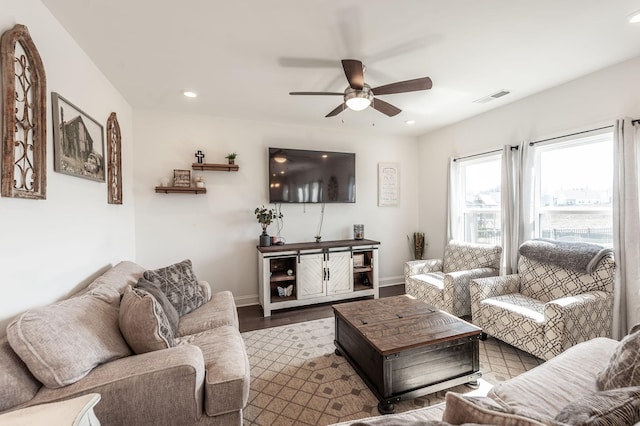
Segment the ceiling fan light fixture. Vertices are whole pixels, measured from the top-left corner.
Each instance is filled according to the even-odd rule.
[[[350,88],[345,92],[345,102],[348,108],[356,111],[360,111],[365,109],[369,107],[373,99],[373,95],[369,87],[365,85],[362,90],[358,90]]]

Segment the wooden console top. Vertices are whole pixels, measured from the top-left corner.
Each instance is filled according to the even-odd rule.
[[[476,337],[480,335],[481,329],[467,322],[416,299],[406,295],[378,299],[358,301],[340,304],[333,306],[334,313],[355,328],[381,356],[403,351],[409,349],[467,337]]]
[[[381,242],[365,239],[350,239],[346,240],[322,241],[317,243],[315,242],[290,243],[282,245],[262,246],[256,246],[259,252],[266,253],[308,250],[312,250],[316,249],[319,250],[337,247],[351,247],[364,246],[379,245]]]

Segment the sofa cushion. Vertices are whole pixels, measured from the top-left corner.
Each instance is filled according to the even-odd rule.
[[[6,337],[0,339],[0,412],[24,403],[32,399],[41,387],[41,383],[37,381],[29,371],[27,367],[14,351],[12,350]]]
[[[193,271],[191,261],[188,259],[170,266],[153,270],[148,270],[143,273],[144,278],[158,285],[166,295],[177,311],[180,316],[187,314],[205,303],[205,297],[199,285],[196,277]]]
[[[178,312],[167,297],[162,291],[159,286],[147,280],[142,276],[138,281],[136,287],[150,293],[160,305],[168,321],[174,336],[177,332],[180,319]]]
[[[107,285],[117,290],[120,295],[122,295],[127,286],[135,286],[139,278],[142,277],[145,268],[131,261],[121,261],[94,280],[87,288],[88,290],[92,290],[102,285]]]
[[[103,285],[97,287],[85,294],[42,307],[29,310],[18,317],[7,328],[7,337],[12,348],[27,366],[33,375],[47,387],[58,388],[78,381],[99,364],[130,355],[131,352],[120,332],[118,324],[119,296],[115,288]]]
[[[163,308],[153,295],[143,289],[128,287],[125,291],[121,303],[119,318],[119,325],[124,338],[135,353],[139,354],[167,348],[175,346],[174,334]]]
[[[604,369],[598,373],[597,378],[598,390],[607,390],[617,388],[633,386],[640,386],[640,323],[632,328],[630,332],[618,345],[615,352]]]
[[[235,303],[231,291],[222,291],[213,294],[210,300],[198,309],[183,316],[180,319],[177,336],[184,336],[201,332],[210,329],[226,325],[233,326],[235,329],[239,329],[238,317]]]
[[[538,414],[550,418],[555,417],[563,408],[579,398],[589,395],[597,390],[596,385],[596,375],[608,361],[615,349],[618,342],[608,338],[596,338],[585,342],[579,343],[541,365],[504,382],[497,384],[488,392],[488,396],[497,401],[503,406],[507,406],[521,413],[534,407]]]
[[[579,399],[565,407],[561,411],[554,420],[572,425],[589,425],[596,426],[600,425],[604,426],[615,425],[631,425],[640,421],[640,387],[629,387],[597,392]]]
[[[460,425],[468,423],[473,423],[493,425],[518,426],[545,426],[544,419],[537,420],[517,413],[512,409],[500,405],[488,397],[469,397],[453,392],[448,392],[445,397],[445,409],[442,420],[455,425]]]
[[[206,331],[177,339],[179,344],[191,344],[199,347],[203,354],[206,372],[205,379],[205,397],[204,410],[209,417],[242,409],[247,404],[249,392],[250,378],[250,367],[243,340],[238,330],[231,326],[221,326]]]

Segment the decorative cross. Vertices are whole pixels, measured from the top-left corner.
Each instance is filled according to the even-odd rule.
[[[200,150],[198,150],[195,154],[195,156],[197,159],[198,164],[202,164],[203,162],[204,157],[205,157],[204,153]]]

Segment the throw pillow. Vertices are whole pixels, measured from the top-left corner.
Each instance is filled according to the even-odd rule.
[[[599,390],[608,390],[618,388],[634,386],[640,386],[640,323],[632,328],[630,332],[618,345],[607,366],[596,376],[596,382]]]
[[[165,314],[174,335],[177,333],[179,322],[179,314],[167,297],[157,285],[147,280],[142,276],[138,281],[136,287],[137,288],[144,290],[152,295],[160,305]]]
[[[152,295],[145,290],[138,288],[133,288],[129,286],[125,291],[121,302],[119,320],[120,329],[125,339],[134,352],[138,354],[169,348],[175,346],[174,334],[162,307]]]
[[[117,290],[108,286],[100,286],[84,294],[42,307],[32,309],[19,316],[7,328],[7,336],[11,347],[27,366],[33,375],[48,388],[58,388],[77,382],[99,364],[130,355],[131,352],[118,328],[119,294]]]
[[[468,423],[473,423],[494,425],[517,426],[545,426],[548,422],[543,422],[517,414],[511,409],[500,405],[495,401],[488,397],[468,397],[452,392],[448,392],[445,397],[445,410],[443,414],[442,421],[456,425],[460,425]]]
[[[586,397],[583,397],[565,407],[556,416],[554,420],[572,425],[589,425],[593,426],[630,425],[634,424],[640,421],[640,387],[628,387],[611,390],[598,392]]]
[[[148,270],[143,273],[144,278],[159,286],[165,294],[180,316],[184,315],[203,305],[206,301],[192,268],[192,262],[188,259],[167,267],[154,270]]]

